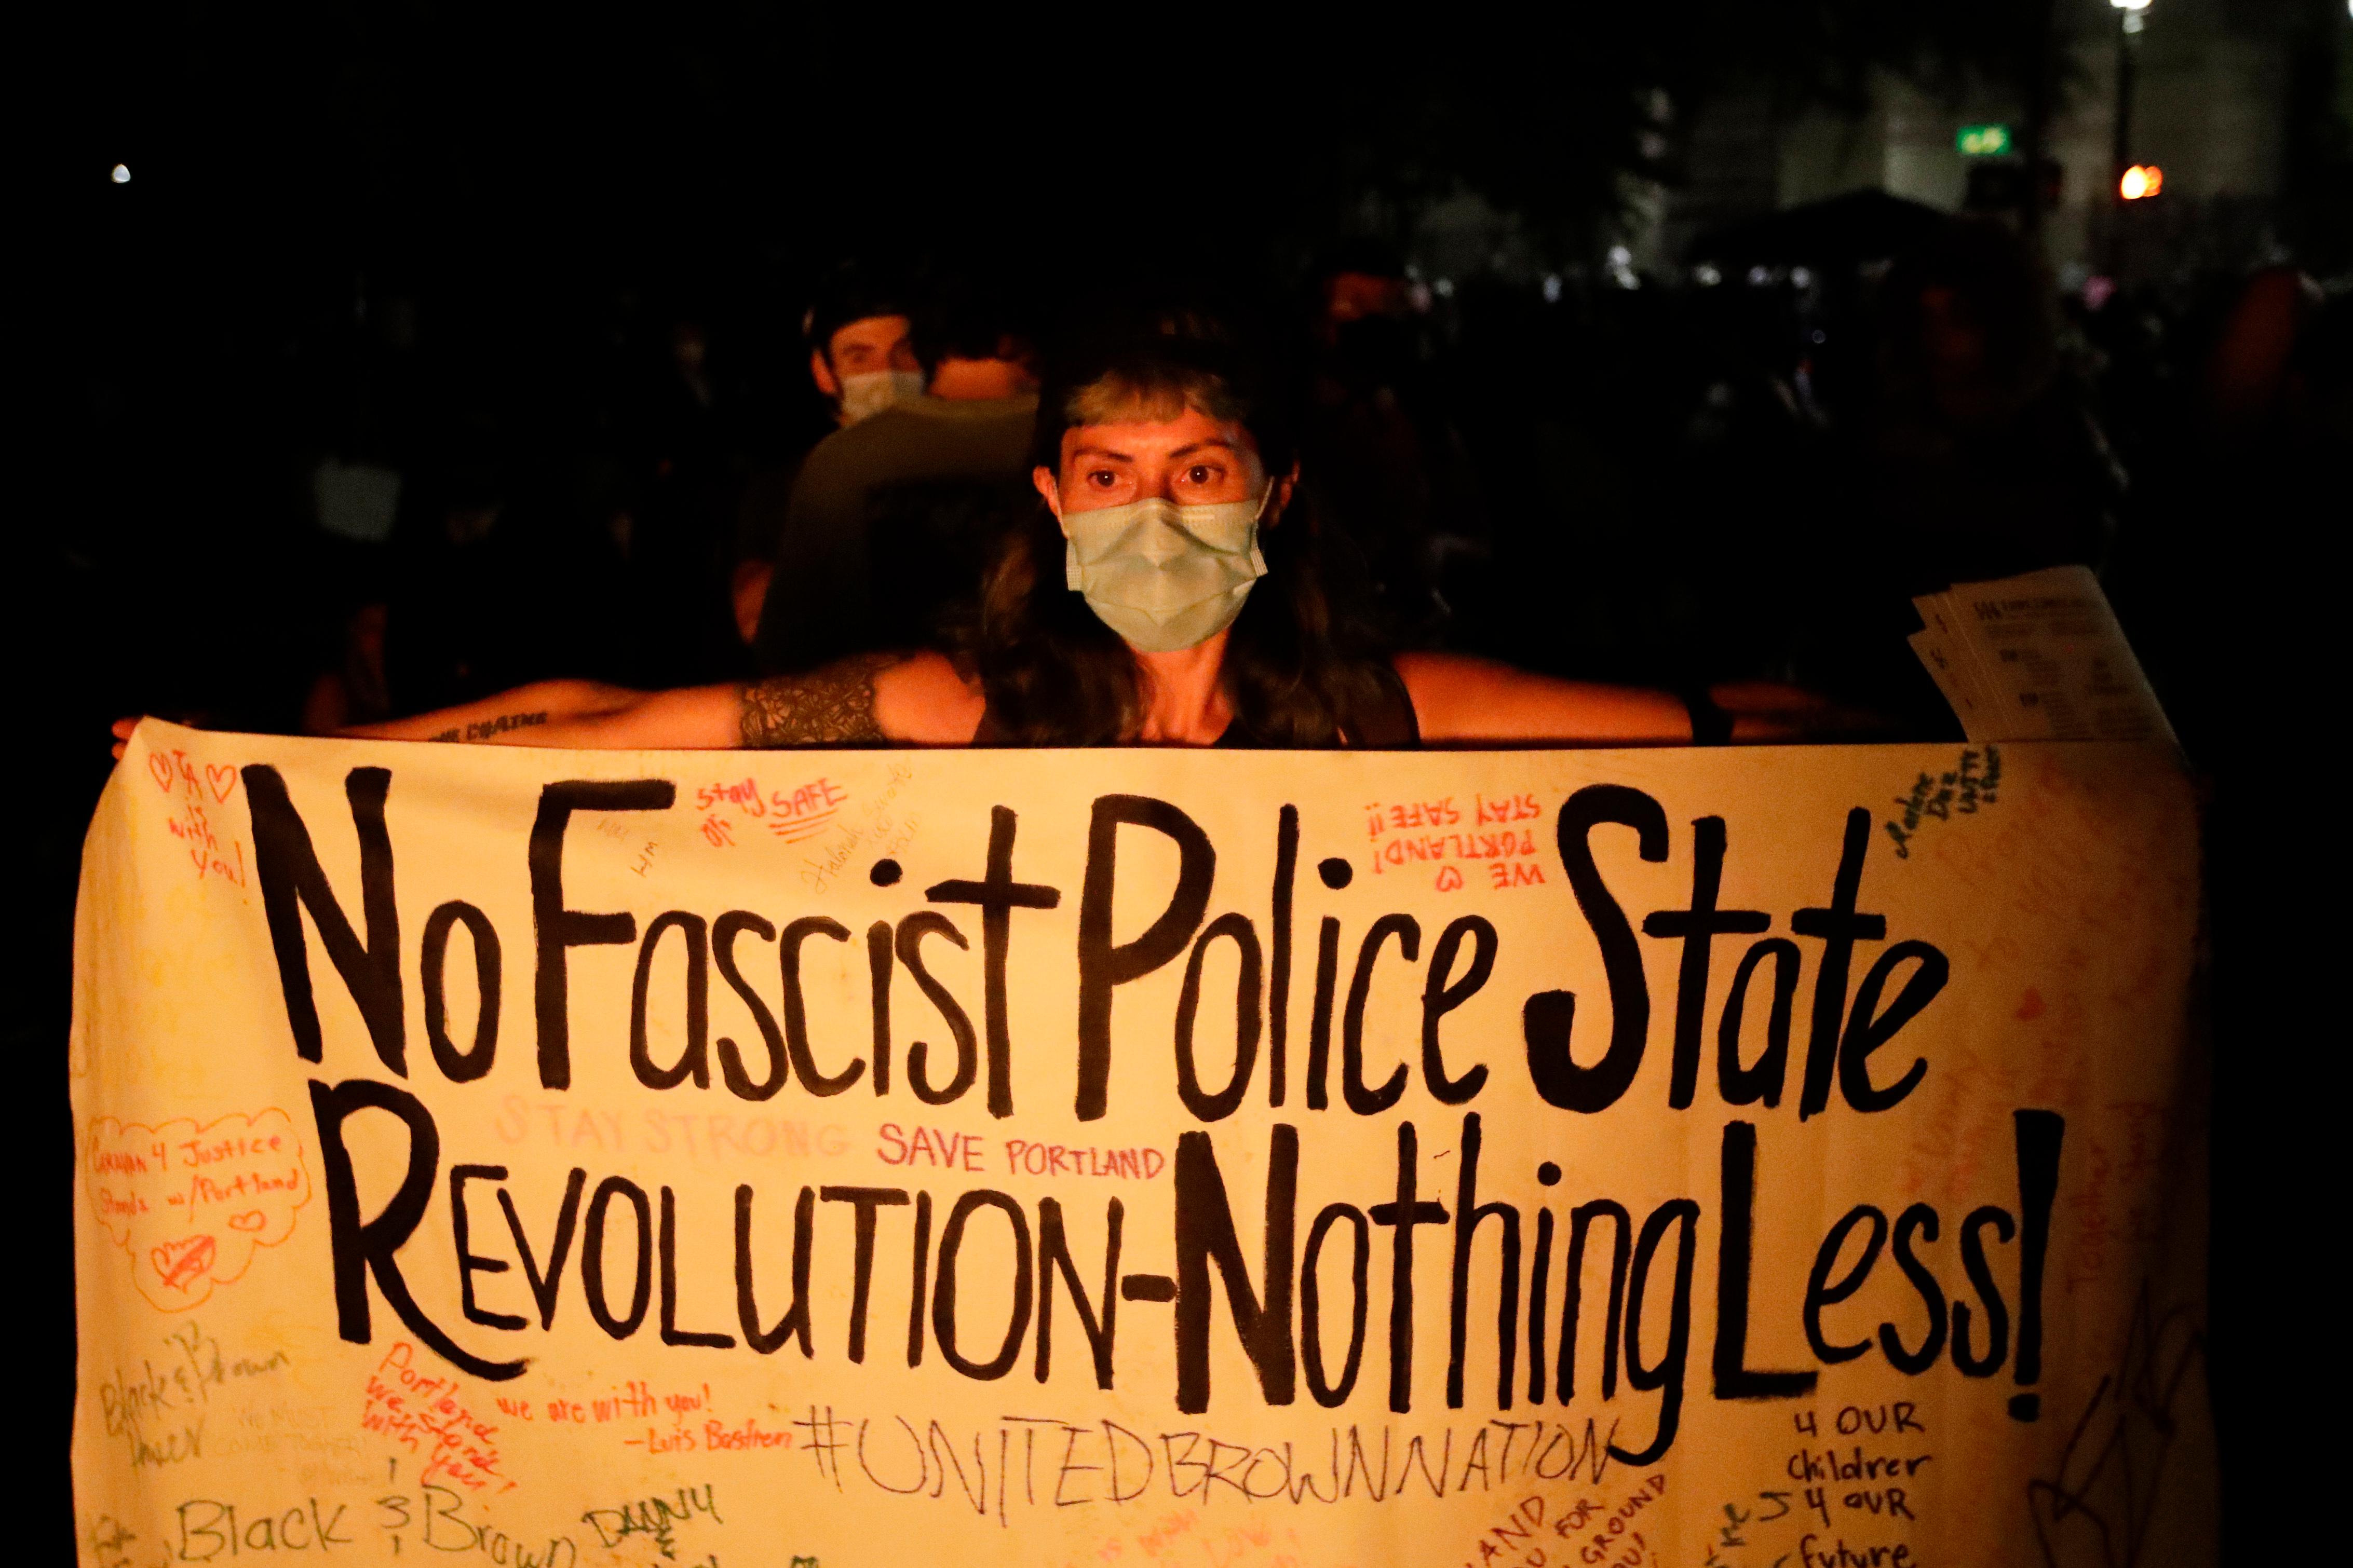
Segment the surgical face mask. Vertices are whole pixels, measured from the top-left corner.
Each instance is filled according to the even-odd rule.
[[[920,399],[925,393],[925,379],[920,371],[889,370],[841,375],[839,405],[845,424],[856,424],[891,407]]]
[[[1082,595],[1097,616],[1132,646],[1144,651],[1169,652],[1197,646],[1231,625],[1255,583],[1268,570],[1255,537],[1273,487],[1257,501],[1179,506],[1161,498],[1064,515],[1067,584]]]

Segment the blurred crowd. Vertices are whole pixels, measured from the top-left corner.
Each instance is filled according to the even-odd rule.
[[[1866,194],[1703,238],[1672,271],[1639,274],[1629,262],[1524,279],[1429,277],[1375,242],[1332,247],[1287,288],[1240,290],[1239,307],[1286,363],[1302,409],[1303,497],[1324,536],[1343,542],[1394,645],[1488,654],[1535,670],[1689,691],[1744,679],[1791,683],[1883,719],[1890,736],[1958,733],[1905,643],[1914,594],[2066,563],[2097,567],[2193,742],[2206,679],[2177,612],[2224,586],[2214,542],[2304,527],[2297,497],[2328,494],[2328,453],[2353,449],[2353,303],[2288,268],[2126,288],[2094,273],[2053,279],[2010,227]],[[807,668],[845,653],[950,637],[998,535],[1038,501],[1029,483],[1039,365],[1072,303],[1006,271],[877,258],[730,299],[615,297],[583,308],[575,341],[522,367],[487,362],[434,301],[358,284],[352,313],[310,341],[304,405],[265,442],[246,493],[283,517],[257,533],[249,574],[271,598],[241,658],[126,698],[205,722],[317,732],[448,705],[547,676],[659,688]],[[2261,476],[2284,505],[2253,505]]]

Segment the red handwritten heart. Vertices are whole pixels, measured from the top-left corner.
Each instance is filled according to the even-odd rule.
[[[215,1259],[216,1248],[214,1238],[208,1235],[198,1235],[163,1244],[151,1249],[151,1260],[166,1287],[185,1291],[208,1272]]]
[[[224,802],[237,786],[238,776],[235,765],[218,765],[207,763],[206,767],[206,782],[216,802]]]
[[[169,759],[159,753],[151,753],[148,762],[150,771],[160,789],[169,795],[173,785],[173,771]]]
[[[255,1232],[263,1228],[267,1222],[265,1215],[259,1210],[246,1212],[231,1216],[228,1222],[232,1228],[240,1232]]]
[[[1443,891],[1459,890],[1463,885],[1463,879],[1458,868],[1449,866],[1441,868],[1435,884],[1437,890]]]

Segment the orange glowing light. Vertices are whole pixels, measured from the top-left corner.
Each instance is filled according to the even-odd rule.
[[[2119,180],[2119,195],[2126,201],[2138,200],[2157,195],[2162,191],[2163,174],[2160,166],[2136,164],[2126,169]]]

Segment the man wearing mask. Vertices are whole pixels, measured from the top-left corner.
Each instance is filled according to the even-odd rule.
[[[810,373],[818,390],[835,406],[837,422],[846,427],[923,395],[926,383],[913,344],[911,317],[895,301],[881,296],[854,298],[845,291],[811,308],[804,319],[804,331],[810,343]]]
[[[809,454],[793,488],[753,643],[757,668],[764,673],[803,670],[867,648],[930,640],[939,617],[971,601],[1007,512],[1020,512],[1037,402],[1031,337],[1004,290],[959,286],[946,291],[916,317],[912,351],[929,370],[929,395],[893,405],[828,437]],[[875,563],[890,562],[888,582],[877,583]]]
[[[846,428],[924,395],[925,378],[914,349],[911,310],[902,290],[844,270],[821,289],[802,318],[811,380],[830,408],[836,426]],[[755,475],[745,489],[737,517],[736,564],[731,581],[731,597],[738,633],[746,644],[753,642],[769,585],[777,542],[784,531],[791,495],[807,452],[796,450],[791,458]]]

